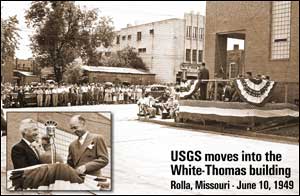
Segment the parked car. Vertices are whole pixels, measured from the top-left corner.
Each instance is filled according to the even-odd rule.
[[[25,93],[24,98],[24,103],[25,107],[28,106],[37,106],[37,95],[34,93]]]
[[[154,98],[158,98],[159,97],[164,93],[169,90],[169,87],[164,85],[153,85],[149,86],[146,90],[146,92],[152,93],[151,94]]]

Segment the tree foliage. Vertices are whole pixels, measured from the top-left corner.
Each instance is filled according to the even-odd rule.
[[[7,19],[5,19],[1,18],[1,60],[2,60],[1,64],[5,64],[5,62],[7,59],[7,57],[14,57],[15,53],[15,50],[18,49],[18,40],[20,36],[19,36],[18,32],[19,30],[17,26],[18,25],[18,21],[16,16],[12,16]]]
[[[81,63],[78,63],[78,60],[77,62],[76,59],[74,61],[66,65],[66,69],[64,73],[63,74],[63,81],[69,83],[73,84],[78,83],[80,83],[83,75],[83,70],[81,68]]]
[[[121,50],[116,53],[112,53],[111,56],[107,57],[103,57],[102,61],[101,62],[103,66],[122,67],[126,67],[144,70],[148,70],[145,64],[141,58],[142,57],[139,57],[137,52],[131,47],[128,47]]]
[[[76,6],[74,1],[33,1],[30,8],[26,12],[26,19],[27,25],[35,29],[35,33],[31,38],[32,43],[31,46],[34,54],[41,66],[54,66],[54,71],[56,76],[56,80],[59,81],[62,79],[62,73],[66,70],[66,66],[79,56],[82,57],[87,64],[93,64],[97,59],[96,48],[102,46],[106,47],[110,46],[114,36],[113,28],[111,19],[107,17],[98,17],[98,10],[96,9],[90,10],[82,9],[78,6]]]

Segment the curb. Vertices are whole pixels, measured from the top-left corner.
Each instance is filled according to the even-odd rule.
[[[284,136],[265,134],[252,131],[247,131],[237,132],[237,130],[232,129],[228,129],[226,130],[222,129],[218,126],[207,126],[192,124],[185,123],[169,122],[153,119],[141,119],[138,121],[154,123],[162,125],[189,129],[189,131],[208,133],[219,135],[221,135],[237,137],[249,139],[253,139],[265,141],[281,143],[290,144],[295,144],[299,145],[299,138]]]

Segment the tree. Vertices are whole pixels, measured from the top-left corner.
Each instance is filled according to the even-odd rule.
[[[83,75],[83,72],[81,68],[81,63],[79,63],[79,62],[75,60],[67,65],[66,66],[66,70],[63,75],[63,78],[64,82],[70,83],[72,84],[76,83],[80,83]]]
[[[112,55],[108,57],[103,57],[102,61],[101,62],[104,66],[119,67],[126,67],[144,70],[148,70],[145,64],[141,58],[139,57],[137,51],[136,53],[132,47],[128,47],[121,50],[116,53],[112,53]]]
[[[99,45],[109,46],[111,41],[113,40],[113,29],[111,21],[104,17],[98,18],[98,9],[88,10],[81,10],[79,6],[76,6],[74,1],[33,1],[30,8],[26,12],[26,16],[25,16],[27,24],[36,30],[35,34],[31,38],[32,43],[31,45],[33,52],[41,66],[54,66],[54,70],[57,81],[61,81],[63,72],[66,70],[66,65],[70,63],[75,59],[80,56],[87,62],[93,61],[95,55],[94,51]]]
[[[15,50],[18,49],[18,40],[20,37],[18,33],[19,29],[17,28],[18,22],[16,15],[11,17],[10,17],[7,19],[2,19],[1,17],[1,62],[2,60],[1,64],[5,64],[7,57],[14,57],[15,55]]]
[[[102,55],[96,50],[100,47],[102,47],[106,48],[110,46],[111,46],[115,36],[113,24],[112,19],[108,17],[100,17],[99,21],[92,25],[91,24],[87,25],[86,24],[82,26],[81,35],[81,39],[84,50],[85,52],[80,56],[83,58],[87,65],[98,66],[102,65],[101,64],[101,59]],[[89,17],[88,16],[87,17],[85,13],[85,18]]]

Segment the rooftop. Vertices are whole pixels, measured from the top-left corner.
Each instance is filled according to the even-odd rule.
[[[114,67],[96,66],[88,66],[84,65],[83,67],[82,65],[82,69],[86,71],[93,72],[98,72],[115,73],[132,74],[137,74],[146,75],[153,74],[148,72],[136,69],[131,68],[119,67]]]
[[[22,71],[18,70],[14,70],[14,72],[17,72],[25,76],[30,77],[35,76],[37,76],[32,73],[34,72]]]

